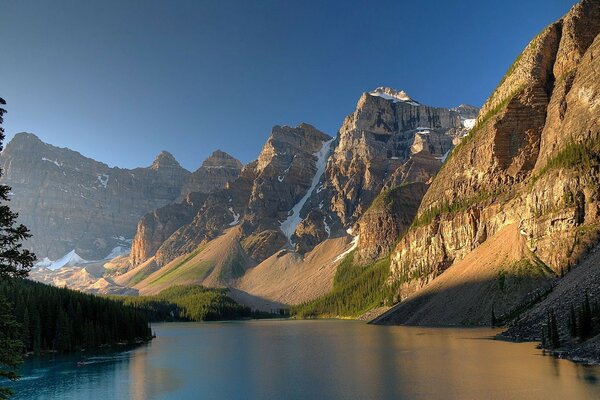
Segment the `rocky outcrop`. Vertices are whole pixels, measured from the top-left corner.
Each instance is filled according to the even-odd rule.
[[[314,189],[316,176],[319,172],[319,163],[324,164],[328,154],[328,145],[333,139],[308,124],[302,124],[297,127],[275,126],[256,161],[244,167],[239,177],[226,185],[225,189],[217,191],[201,199],[193,200],[193,206],[183,204],[166,207],[147,217],[149,221],[141,220],[132,251],[135,266],[153,255],[158,265],[165,265],[177,257],[193,251],[201,244],[209,242],[233,226],[241,226],[240,244],[250,259],[256,262],[262,261],[287,244],[292,244],[292,236],[299,221],[299,213],[305,200]],[[158,224],[161,213],[169,223]],[[174,215],[183,216],[174,222]]]
[[[318,190],[307,203],[304,219],[297,232],[299,247],[309,249],[325,237],[342,235],[356,223],[383,188],[389,189],[411,182],[427,182],[437,172],[453,145],[465,135],[476,107],[460,106],[453,110],[430,107],[419,103],[402,91],[381,87],[362,95],[354,112],[346,118],[339,132],[334,151],[328,161],[326,170]]]
[[[354,258],[355,262],[366,264],[386,255],[390,252],[397,240],[410,226],[415,216],[422,198],[427,189],[427,185],[421,181],[382,191],[373,202],[357,223],[358,245]]]
[[[160,247],[173,233],[186,224],[192,221],[200,206],[206,200],[206,195],[202,193],[196,192],[188,195],[184,201],[180,203],[170,204],[155,210],[143,216],[138,223],[135,237],[134,237],[131,249],[131,260],[133,265],[137,265],[153,256]]]
[[[465,258],[474,250],[507,226],[516,224],[528,247],[538,260],[559,275],[575,265],[595,239],[598,228],[599,183],[597,170],[600,109],[598,99],[600,80],[597,75],[600,44],[600,1],[588,0],[576,5],[564,18],[546,28],[526,47],[483,107],[471,132],[454,151],[434,180],[423,200],[412,227],[401,239],[392,253],[392,280],[399,288],[399,297],[404,298],[421,289],[452,265]]]
[[[115,246],[129,246],[127,240],[133,238],[137,222],[144,213],[172,202],[179,196],[183,184],[190,174],[177,163],[173,156],[166,152],[161,153],[150,167],[131,169],[111,168],[104,164],[85,157],[75,151],[48,145],[31,133],[18,133],[6,146],[0,157],[0,165],[3,171],[2,182],[12,187],[11,208],[19,214],[19,221],[27,226],[35,236],[25,244],[36,253],[39,259],[46,257],[56,259],[73,250],[86,259],[101,259],[108,255]]]
[[[215,150],[203,163],[200,168],[193,172],[183,186],[181,192],[179,201],[184,201],[186,196],[190,193],[198,192],[199,193],[211,193],[225,188],[228,183],[234,181],[239,175],[243,167],[242,163],[230,155],[220,150]]]

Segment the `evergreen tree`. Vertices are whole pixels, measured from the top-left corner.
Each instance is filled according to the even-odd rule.
[[[576,314],[573,304],[571,304],[570,309],[569,324],[569,328],[570,336],[572,337],[576,337],[577,335],[578,330]]]
[[[556,317],[554,311],[552,311],[550,319],[551,324],[550,335],[550,339],[552,347],[553,348],[559,348],[561,345],[559,332],[557,324]]]
[[[590,303],[588,294],[586,293],[583,305],[579,313],[578,330],[578,335],[582,341],[587,339],[591,336],[592,330],[592,316]]]
[[[11,380],[19,379],[16,370],[22,361],[21,357],[23,345],[21,338],[21,329],[12,312],[10,304],[6,301],[4,297],[0,296],[0,364],[0,378]],[[2,387],[0,389],[0,399],[7,399],[12,393],[10,389]]]
[[[11,211],[6,203],[9,199],[10,188],[6,185],[0,185],[0,279],[26,277],[36,257],[29,251],[22,248],[22,242],[31,236],[28,230],[25,226],[16,223],[17,214]],[[20,337],[22,330],[17,323],[15,316],[11,311],[11,306],[4,298],[0,298],[0,377],[12,380],[19,378],[15,371],[21,360],[22,343]],[[0,97],[0,152],[5,136],[2,125],[4,115],[7,111],[3,106],[7,104],[4,99]],[[10,390],[0,387],[0,398],[5,398],[9,396]]]
[[[492,305],[491,316],[491,326],[493,327],[497,326],[497,319],[495,313],[494,308]]]

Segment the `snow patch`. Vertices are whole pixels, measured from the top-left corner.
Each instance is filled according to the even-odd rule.
[[[462,126],[470,130],[471,129],[474,127],[476,120],[477,119],[466,119],[462,120]]]
[[[277,179],[278,179],[279,182],[283,182],[284,178],[284,176],[279,175]]]
[[[359,236],[361,235],[357,235],[355,236],[354,236],[350,244],[350,247],[335,258],[334,262],[340,261],[356,248],[358,244]]]
[[[326,221],[326,216],[324,216],[323,219],[324,228],[327,234],[328,238],[330,237],[331,233],[330,227],[329,226]]]
[[[235,213],[234,209],[231,207],[228,208],[232,214],[234,219],[233,220],[230,224],[229,222],[229,226],[234,226],[238,224],[240,218],[240,214],[239,213]]]
[[[300,200],[290,211],[287,218],[280,224],[280,228],[291,244],[291,237],[294,233],[298,225],[301,221],[300,212],[308,199],[317,186],[325,170],[327,158],[328,158],[331,146],[335,138],[330,139],[330,140],[323,142],[320,150],[314,154],[317,158],[316,166],[317,170],[312,180],[311,185],[305,194]]]
[[[130,248],[121,246],[116,246],[116,247],[112,249],[110,253],[105,257],[105,260],[107,260],[115,258],[121,256],[128,255],[130,252]]]
[[[445,162],[449,155],[452,149],[449,149],[443,156],[439,157],[434,157],[439,160],[443,163]]]
[[[82,258],[73,250],[68,253],[59,259],[55,261],[51,261],[46,256],[41,262],[34,264],[37,266],[44,266],[51,270],[56,270],[68,265],[69,266],[73,266],[88,263],[90,262]]]
[[[45,258],[41,260],[34,264],[34,267],[41,267],[46,268],[53,264],[51,263],[54,262],[47,257],[43,257]]]
[[[56,160],[52,160],[44,157],[40,158],[44,161],[50,162],[54,164],[59,167],[59,168],[63,166],[64,165]]]
[[[420,106],[421,104],[417,102],[409,96],[406,92],[402,91],[397,91],[393,89],[381,87],[379,87],[374,90],[368,93],[369,95],[382,98],[386,100],[390,100],[396,103],[400,102],[409,104],[415,106]]]
[[[107,188],[107,184],[109,179],[109,175],[107,174],[98,174],[97,177],[98,181],[99,181],[101,186],[105,188]]]

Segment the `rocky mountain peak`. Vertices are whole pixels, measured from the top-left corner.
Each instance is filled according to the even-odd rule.
[[[155,159],[152,164],[151,169],[156,170],[160,168],[167,168],[171,167],[182,168],[181,166],[172,154],[167,151],[161,151]]]
[[[391,100],[395,102],[399,102],[416,103],[412,105],[419,105],[419,103],[409,96],[406,92],[402,90],[398,90],[388,87],[379,87],[374,90],[367,93],[370,95],[383,98],[387,100]]]
[[[463,120],[466,119],[474,119],[476,118],[479,111],[479,108],[475,106],[464,104],[460,104],[460,105],[450,110],[457,112]]]
[[[40,147],[46,145],[35,134],[26,132],[21,132],[16,134],[15,134],[13,138],[7,143],[5,148],[9,153],[13,151],[18,151],[19,149]]]
[[[217,149],[202,163],[202,167],[207,168],[235,168],[241,170],[243,164],[238,160],[232,156],[227,153]]]

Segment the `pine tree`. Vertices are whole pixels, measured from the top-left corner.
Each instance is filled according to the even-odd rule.
[[[569,328],[570,336],[572,337],[576,337],[577,335],[578,330],[576,314],[573,304],[571,304],[570,309],[569,324]]]
[[[560,335],[558,329],[556,318],[554,311],[552,311],[550,319],[551,324],[550,335],[550,339],[552,347],[553,348],[559,348],[561,345],[560,339]]]
[[[497,319],[495,313],[494,308],[492,305],[491,316],[491,326],[493,327],[497,326]]]
[[[11,380],[15,380],[19,378],[15,371],[22,361],[21,357],[23,345],[21,338],[22,331],[11,310],[11,305],[2,297],[0,297],[0,361],[1,365],[0,370],[0,378]],[[0,390],[0,399],[6,399],[13,393],[10,389],[2,387]]]
[[[581,309],[579,313],[578,330],[578,335],[582,341],[587,339],[590,337],[592,330],[592,316],[589,298],[588,294],[586,292],[584,302]]]
[[[22,242],[31,236],[27,228],[21,224],[17,225],[16,220],[18,215],[10,210],[6,204],[9,200],[10,187],[6,185],[0,185],[0,279],[15,278],[21,278],[26,277],[35,260],[34,254],[22,248]],[[4,298],[0,298],[0,322],[1,326],[0,333],[0,377],[12,380],[19,378],[15,371],[21,360],[21,354],[23,345],[19,337],[22,331],[17,322],[9,304]],[[4,115],[7,111],[3,106],[7,104],[4,99],[0,97],[0,152],[5,137],[2,125]],[[5,388],[0,388],[0,398],[7,397],[11,392]]]
[[[22,242],[32,236],[26,227],[21,224],[17,225],[16,221],[18,214],[12,212],[7,204],[1,204],[0,209],[0,277],[26,277],[35,260],[35,255],[28,250],[22,248]],[[0,98],[0,152],[3,148],[2,144],[5,137],[4,130],[1,126],[3,122],[3,117],[6,111],[2,106],[6,104],[5,100]],[[0,203],[9,201],[9,195],[11,188],[6,185],[0,185]],[[0,170],[0,177],[2,172]]]

